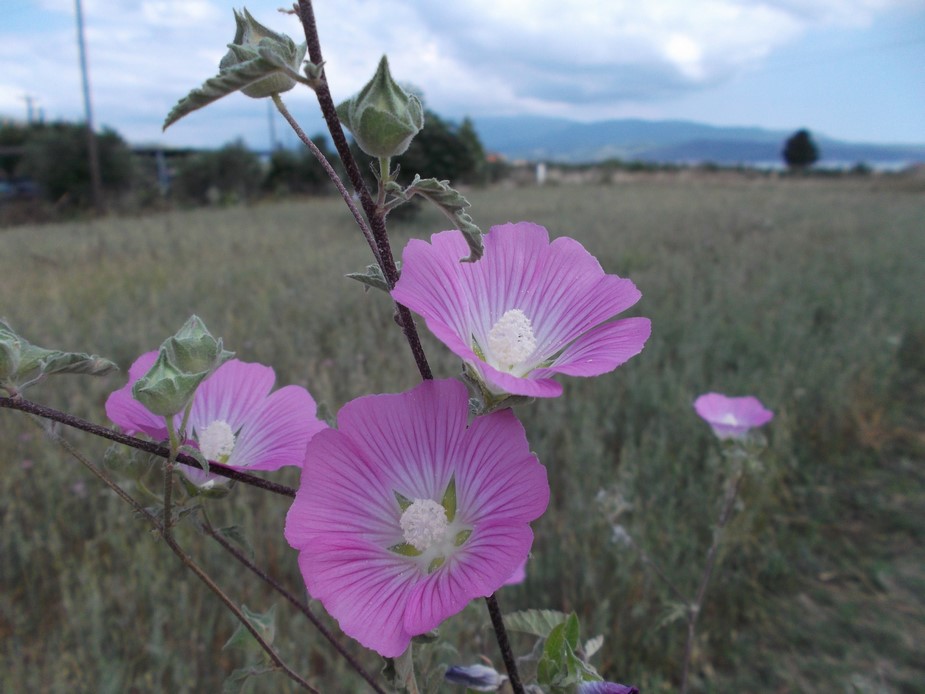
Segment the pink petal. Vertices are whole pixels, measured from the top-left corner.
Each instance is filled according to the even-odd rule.
[[[478,524],[485,521],[526,523],[535,520],[546,510],[549,498],[549,487],[545,468],[530,451],[523,426],[509,408],[489,415],[475,418],[470,426],[465,448],[461,452],[456,474],[456,482],[459,512],[464,523]]]
[[[265,470],[273,470],[289,465],[302,467],[305,457],[306,445],[315,434],[327,428],[326,424],[316,418],[316,405],[309,393],[302,387],[291,385],[277,390],[261,402],[250,412],[242,413],[246,420],[240,431],[236,445],[227,463],[229,466]]]
[[[519,377],[496,369],[484,362],[479,361],[473,364],[482,376],[485,383],[496,393],[507,393],[515,395],[522,395],[528,397],[558,397],[563,391],[561,384],[548,378],[534,378],[534,371],[526,377]]]
[[[287,517],[285,532],[286,539],[294,548],[299,549],[318,537],[336,537],[363,536],[384,548],[402,541],[398,522],[401,512],[393,493],[388,475],[381,465],[365,460],[362,453],[341,430],[326,429],[312,438],[307,447],[300,488]]]
[[[407,559],[366,543],[337,541],[319,539],[300,551],[299,564],[308,590],[312,597],[321,601],[327,612],[335,618],[344,632],[366,647],[376,651],[385,657],[398,657],[408,648],[412,635],[404,628],[404,610],[415,585],[416,571],[409,569]]]
[[[473,599],[490,595],[500,588],[521,562],[525,561],[532,544],[533,534],[528,525],[486,524],[475,530],[465,545],[465,550],[454,557],[445,565],[418,584],[410,595],[404,623],[406,631],[413,634],[423,633],[435,628],[447,618],[459,612]]]
[[[464,385],[456,380],[425,381],[408,392],[395,395],[376,395],[359,398],[344,406],[338,416],[339,430],[349,431],[351,440],[366,459],[381,462],[394,490],[409,498],[440,498],[449,483],[468,415],[468,394]]]
[[[129,379],[127,384],[120,389],[110,394],[105,404],[105,410],[108,418],[128,434],[133,435],[143,433],[156,440],[165,440],[168,435],[164,419],[150,412],[135,399],[132,394],[132,385],[151,368],[155,362],[158,354],[156,350],[144,354],[137,358],[129,368]]]
[[[275,382],[275,375],[272,368],[256,363],[247,363],[234,359],[224,363],[201,384],[196,393],[190,417],[190,424],[194,430],[199,430],[218,420],[224,421],[230,425],[233,431],[237,431],[246,425],[257,409],[270,392]]]
[[[559,373],[575,376],[595,376],[611,371],[642,351],[644,345],[651,333],[651,321],[646,318],[629,318],[603,324],[584,334],[566,348],[550,367],[536,370],[530,375],[537,377]]]

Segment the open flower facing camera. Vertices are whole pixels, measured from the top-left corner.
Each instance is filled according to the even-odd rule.
[[[432,333],[465,362],[468,376],[478,383],[486,400],[501,400],[507,395],[554,398],[563,392],[553,375],[595,376],[611,371],[641,351],[651,331],[650,320],[639,317],[610,320],[635,304],[641,296],[632,281],[605,273],[596,259],[576,240],[561,236],[550,243],[547,229],[530,222],[494,226],[484,238],[484,256],[474,264],[458,262],[470,251],[460,231],[447,231],[432,235],[430,243],[412,239],[404,249],[402,275],[391,295],[395,300],[423,316]]]
[[[299,552],[299,564],[311,597],[320,600],[346,633],[387,658],[404,654],[413,636],[430,631],[478,597],[487,597],[515,577],[526,559],[534,538],[529,524],[543,513],[550,497],[545,469],[530,451],[523,428],[510,409],[476,418],[467,427],[468,401],[466,388],[456,380],[426,382],[403,394],[364,396],[341,408],[337,428],[324,431],[309,442],[300,488],[287,517],[285,536]]]

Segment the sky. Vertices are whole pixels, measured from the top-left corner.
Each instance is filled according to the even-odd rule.
[[[925,144],[925,0],[468,0],[459,3],[428,0],[316,0],[315,8],[329,84],[337,102],[357,92],[372,75],[381,56],[387,53],[395,79],[421,90],[428,108],[446,118],[537,115],[585,121],[627,118],[694,121],[716,125],[755,126],[787,131],[805,127],[815,134],[853,142]],[[215,147],[240,137],[254,148],[268,148],[271,141],[295,145],[295,138],[278,115],[271,114],[268,104],[235,93],[161,131],[162,120],[177,100],[215,73],[235,30],[232,5],[216,0],[82,0],[95,126],[114,128],[133,144]],[[4,0],[0,20],[0,117],[26,121],[31,103],[33,118],[84,120],[74,0]],[[303,41],[299,21],[276,10],[287,0],[254,0],[246,6],[262,24]],[[283,98],[309,134],[322,130],[314,95],[300,85]]]

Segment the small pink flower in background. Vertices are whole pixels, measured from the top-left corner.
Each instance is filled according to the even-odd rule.
[[[285,537],[299,552],[299,564],[308,590],[340,624],[345,633],[387,658],[404,653],[414,635],[425,633],[464,608],[470,600],[492,594],[510,579],[529,553],[533,538],[529,524],[544,512],[550,495],[545,469],[531,453],[523,428],[510,409],[475,418],[467,428],[468,396],[465,386],[456,380],[428,381],[403,394],[364,396],[345,405],[338,416],[338,428],[321,432],[308,443],[299,491],[286,519]]]
[[[769,422],[774,416],[772,412],[766,409],[758,399],[752,396],[736,397],[729,397],[716,393],[708,393],[698,397],[694,404],[697,414],[709,424],[718,438],[723,439],[742,439],[750,429],[761,426]]]
[[[253,470],[274,470],[287,465],[302,466],[307,442],[327,425],[316,418],[316,405],[310,394],[302,387],[289,385],[271,393],[275,380],[274,369],[259,364],[242,362],[234,359],[223,364],[201,384],[195,393],[188,423],[188,436],[207,459],[235,468]],[[112,393],[106,401],[106,416],[129,434],[143,433],[158,441],[169,437],[164,419],[150,412],[132,397],[132,384],[145,374],[157,358],[157,352],[149,352],[138,358],[129,369],[129,382],[122,388]],[[199,470],[183,467],[189,478],[196,484],[207,484],[212,477]],[[182,415],[174,417],[176,427],[180,425]]]
[[[563,237],[550,242],[546,228],[530,223],[522,222],[492,227],[484,239],[484,256],[476,263],[459,263],[469,252],[461,231],[447,231],[432,235],[430,243],[411,239],[403,253],[402,275],[391,294],[395,300],[424,317],[430,331],[466,363],[475,378],[493,395],[511,394],[535,397],[557,397],[563,387],[551,378],[558,373],[575,376],[596,376],[610,371],[640,352],[652,329],[647,318],[610,319],[635,304],[641,295],[631,280],[605,274],[597,260],[574,239]]]

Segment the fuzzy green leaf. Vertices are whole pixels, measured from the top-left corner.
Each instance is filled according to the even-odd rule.
[[[222,98],[281,71],[279,67],[253,52],[255,57],[244,62],[225,68],[217,75],[205,81],[201,87],[194,89],[177,103],[167,116],[163,125],[164,130],[181,118]]]
[[[366,286],[364,288],[367,292],[369,288],[374,288],[388,293],[391,289],[379,265],[375,263],[367,266],[365,273],[349,273],[345,276],[360,282]]]
[[[504,616],[505,625],[508,630],[531,634],[543,638],[547,638],[553,629],[567,620],[568,615],[559,611],[549,610],[530,609],[509,614]]]
[[[455,223],[464,236],[469,247],[470,255],[461,262],[475,262],[483,255],[482,232],[466,211],[470,206],[468,200],[457,191],[452,188],[446,180],[441,181],[434,178],[422,179],[417,174],[409,187],[405,190],[404,195],[406,201],[414,195],[420,195],[426,198],[436,205],[447,217]]]

